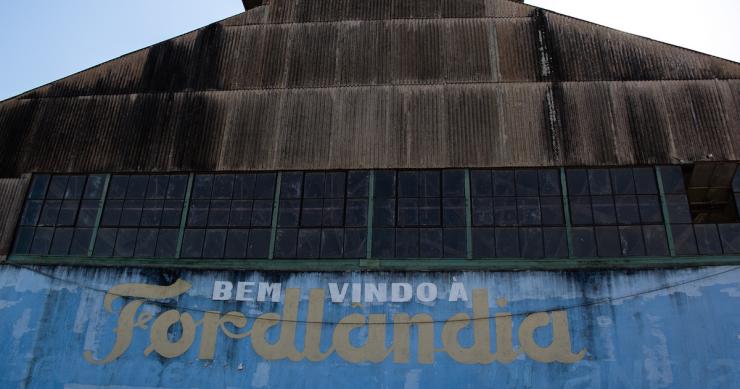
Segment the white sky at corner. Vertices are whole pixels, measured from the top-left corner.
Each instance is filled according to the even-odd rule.
[[[553,0],[525,0],[525,3],[606,26],[724,58],[740,62],[740,0]]]

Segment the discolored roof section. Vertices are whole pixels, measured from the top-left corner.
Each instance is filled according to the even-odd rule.
[[[515,2],[503,0],[324,0],[269,0],[265,6],[259,1],[244,1],[247,12],[122,57],[0,103],[0,177],[16,177],[27,172],[162,171],[288,169],[406,168],[595,165],[671,163],[705,159],[740,160],[740,64],[599,26]]]

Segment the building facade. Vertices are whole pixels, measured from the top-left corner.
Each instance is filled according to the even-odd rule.
[[[2,387],[116,388],[245,387],[669,387],[733,387],[740,374],[740,212],[740,65],[507,0],[329,1],[245,1],[246,12],[0,102],[0,311]]]

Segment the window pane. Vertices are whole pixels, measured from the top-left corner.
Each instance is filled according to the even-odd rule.
[[[603,257],[617,257],[621,256],[621,251],[619,235],[616,227],[602,227],[595,227],[597,250],[598,256]]]
[[[367,229],[347,228],[344,232],[344,258],[353,258],[357,259],[366,257],[366,247]]]
[[[200,258],[202,254],[203,246],[205,235],[205,230],[199,229],[186,229],[184,233],[181,252],[181,256],[185,258]]]
[[[461,170],[444,170],[442,174],[443,197],[465,197],[465,171]]]
[[[671,226],[675,248],[678,255],[696,255],[698,252],[692,224],[677,224]]]
[[[297,257],[302,259],[313,258],[318,258],[320,253],[321,233],[321,229],[310,229],[306,228],[304,229],[300,229],[298,234]]]
[[[402,198],[398,200],[398,226],[414,226],[418,225],[419,221],[418,216],[418,199],[414,198]]]
[[[584,196],[589,195],[589,185],[587,171],[584,169],[568,169],[566,172],[566,177],[568,193],[571,196]]]
[[[281,180],[280,195],[281,199],[296,199],[301,197],[302,193],[302,188],[303,172],[287,172],[282,174]]]
[[[129,181],[126,197],[128,199],[141,199],[145,198],[149,179],[148,176],[138,175],[130,176]]]
[[[21,215],[20,225],[25,226],[33,226],[37,224],[39,220],[43,206],[43,201],[39,200],[28,200],[25,205],[22,216]]]
[[[372,256],[376,258],[393,258],[395,250],[395,230],[392,228],[379,228],[373,230],[372,252]]]
[[[496,197],[494,200],[494,221],[497,226],[512,226],[517,224],[517,207],[516,198],[512,197]]]
[[[57,220],[59,213],[61,207],[62,201],[58,200],[46,200],[43,207],[41,215],[39,221],[39,225],[46,226],[53,226],[57,224]]]
[[[225,227],[229,225],[229,217],[231,205],[231,200],[212,200],[210,203],[210,209],[208,215],[208,227]]]
[[[631,168],[614,168],[610,169],[612,182],[613,184],[615,194],[635,194],[635,185]]]
[[[255,199],[259,199],[270,200],[274,199],[275,193],[276,173],[262,173],[256,175],[256,181],[255,185],[254,194]]]
[[[249,241],[248,230],[230,229],[232,230],[228,230],[224,258],[237,259],[245,258],[248,244]]]
[[[519,252],[519,241],[517,228],[495,228],[495,235],[496,257],[503,258],[515,258],[520,257]]]
[[[93,254],[97,257],[111,257],[113,254],[113,248],[115,244],[117,232],[118,230],[115,228],[100,228],[97,234]]]
[[[383,198],[374,200],[374,210],[373,221],[374,225],[382,227],[383,226],[395,226],[395,199],[387,199]]]
[[[74,232],[69,254],[76,256],[87,256],[92,236],[92,229],[88,228],[77,228]]]
[[[163,175],[154,175],[150,176],[146,193],[146,199],[164,199],[166,196],[169,183],[169,176]]]
[[[544,257],[543,238],[541,228],[519,228],[520,250],[521,256],[525,258],[540,258]]]
[[[669,251],[667,243],[667,239],[664,226],[655,225],[657,226],[643,226],[643,232],[645,240],[646,251],[646,255],[655,256],[669,256]]]
[[[419,254],[419,230],[415,228],[400,228],[396,230],[396,242],[395,254],[396,258],[418,258]]]
[[[47,188],[49,184],[50,179],[50,175],[34,175],[29,189],[28,198],[31,199],[44,199],[46,195]]]
[[[184,199],[187,190],[187,186],[189,177],[184,175],[177,175],[175,176],[170,176],[167,192],[166,199]]]
[[[396,193],[395,171],[375,171],[375,178],[374,197],[379,198],[391,198],[395,197]]]
[[[305,175],[305,183],[304,198],[321,198],[324,196],[325,176],[324,172],[307,172]]]
[[[343,229],[339,228],[323,229],[321,235],[321,252],[320,256],[323,258],[341,258],[344,244],[343,233]]]
[[[571,216],[573,224],[578,225],[593,225],[593,218],[591,204],[591,196],[574,196],[570,198],[570,202]]]
[[[343,217],[344,211],[344,199],[338,198],[340,199],[323,199],[323,209],[322,224],[323,226],[338,227],[342,226],[344,223]]]
[[[419,196],[424,197],[440,197],[440,171],[433,170],[435,171],[419,171]]]
[[[653,195],[638,195],[638,201],[640,216],[641,220],[643,224],[662,223],[663,221],[662,212],[658,197],[659,196]]]
[[[51,246],[49,254],[51,255],[64,256],[68,254],[74,232],[74,228],[57,228],[54,233],[54,235]]]
[[[558,170],[554,169],[538,169],[540,195],[545,196],[561,196],[560,183],[560,175]]]
[[[108,200],[106,202],[101,221],[102,226],[119,226],[120,222],[121,213],[123,205],[123,200]]]
[[[356,198],[368,198],[369,178],[369,172],[365,171],[352,171],[348,173],[347,182],[347,197]]]
[[[213,186],[213,175],[196,175],[194,181],[191,196],[194,199],[206,199],[211,198],[212,194]]]
[[[614,200],[612,196],[591,196],[592,205],[594,224],[599,225],[611,225],[616,224],[617,220],[615,210]]]
[[[79,206],[79,200],[64,200],[61,205],[57,221],[57,225],[64,226],[73,226],[75,223]]]
[[[580,227],[572,229],[573,250],[576,257],[597,257],[596,242],[593,230],[591,227]]]
[[[123,204],[123,208],[121,213],[120,226],[134,227],[138,226],[140,221],[143,205],[143,200],[130,200],[126,199]]]
[[[719,230],[724,251],[725,254],[740,254],[740,224],[719,224]]]
[[[224,250],[226,238],[226,230],[222,229],[210,229],[206,231],[204,243],[203,252],[203,258],[222,258],[224,254]]]
[[[462,227],[466,225],[465,198],[443,198],[443,221],[445,227]]]
[[[255,174],[239,174],[235,176],[233,198],[236,199],[254,199],[254,193],[256,178]]]
[[[443,230],[439,228],[423,228],[419,230],[419,256],[422,258],[441,258],[443,255]]]
[[[82,198],[83,192],[85,185],[86,180],[86,176],[71,176],[68,181],[68,182],[65,194],[65,199],[73,199],[78,200]]]
[[[686,195],[666,195],[665,197],[668,210],[669,218],[670,223],[691,223],[692,219]]]
[[[494,223],[493,198],[479,197],[481,198],[472,198],[472,222],[474,226],[492,226]]]
[[[322,219],[322,215],[323,201],[320,199],[307,199],[303,201],[303,206],[301,212],[301,225],[308,227],[316,227],[321,226]]]
[[[295,258],[296,254],[298,233],[298,229],[278,229],[276,234],[275,253],[276,258]]]
[[[667,194],[681,194],[685,193],[685,189],[682,169],[678,166],[661,166],[660,168],[663,185],[664,192]]]
[[[414,171],[399,171],[398,174],[398,197],[419,197],[419,187],[418,172]]]
[[[444,228],[443,232],[444,236],[444,242],[443,253],[445,258],[466,258],[466,233],[464,228]]]
[[[46,255],[48,254],[52,239],[53,238],[54,228],[37,228],[35,232],[29,253],[35,255]]]
[[[107,195],[107,199],[121,199],[125,198],[129,177],[125,176],[116,175],[111,177]]]
[[[589,188],[591,195],[608,195],[612,193],[611,182],[609,173],[609,169],[588,169],[589,183]]]
[[[297,227],[299,222],[300,208],[300,200],[284,200],[280,202],[278,218],[278,226],[283,227]]]
[[[343,198],[345,195],[345,172],[331,172],[326,174],[324,196],[330,198]]]
[[[162,217],[162,213],[164,205],[164,200],[145,200],[143,206],[141,218],[141,226],[148,227],[156,227],[161,225]]]
[[[251,221],[252,217],[252,208],[253,200],[234,200],[231,204],[230,214],[229,221],[229,225],[233,227],[246,227],[250,226]],[[245,245],[246,248],[246,242]]]
[[[347,202],[346,225],[352,227],[366,226],[367,224],[368,201],[364,199],[348,199]]]
[[[13,252],[15,254],[28,254],[32,244],[34,232],[34,228],[22,227],[18,229],[16,234]]]
[[[87,182],[85,188],[83,198],[86,199],[91,199],[95,200],[103,198],[102,197],[105,181],[105,176],[101,175],[92,175],[87,178]]]
[[[620,238],[622,246],[622,255],[627,256],[645,256],[646,252],[645,247],[642,230],[641,226],[628,226],[626,227],[619,227]]]
[[[530,226],[541,224],[541,215],[539,201],[539,197],[517,197],[517,208],[519,225]]]
[[[494,196],[512,196],[516,195],[516,182],[515,178],[514,171],[506,170],[493,170],[493,176]]]
[[[633,225],[640,224],[640,217],[636,195],[623,195],[621,196],[615,196],[615,206],[617,214],[617,220],[619,224],[626,225]]]
[[[543,228],[544,252],[545,257],[550,258],[568,258],[568,252],[566,232],[564,228],[554,227],[556,228]]]
[[[271,231],[268,229],[251,229],[249,236],[249,243],[247,251],[247,258],[267,258],[269,254],[270,238]]]
[[[179,226],[181,222],[182,216],[183,201],[179,200],[166,200],[164,203],[164,208],[162,213],[161,224],[163,226],[171,227],[175,227]]]
[[[179,231],[175,229],[159,229],[156,251],[156,257],[161,258],[174,258],[176,255],[178,235],[179,235]]]
[[[233,194],[234,184],[234,175],[230,174],[220,174],[215,176],[214,181],[213,198],[222,199],[231,199]]]
[[[53,176],[47,193],[46,198],[51,199],[63,199],[65,194],[68,180],[69,176]]]
[[[153,258],[156,253],[156,248],[158,233],[159,229],[149,228],[140,229],[137,237],[136,246],[134,254],[135,257],[144,258]]]
[[[471,194],[473,197],[480,196],[489,196],[489,197],[493,195],[493,184],[491,171],[487,170],[471,170],[470,174],[471,178]]]
[[[253,207],[252,220],[251,227],[267,227],[271,226],[272,220],[273,204],[272,200],[255,200]]]
[[[516,190],[518,196],[539,196],[539,187],[538,183],[539,179],[537,170],[529,169],[525,170],[515,170],[516,182]]]
[[[80,204],[80,209],[76,225],[79,227],[93,227],[97,219],[99,200],[82,200]]]
[[[134,253],[135,246],[137,237],[137,229],[133,228],[123,228],[118,230],[118,234],[116,240],[114,252],[114,256],[119,257],[132,257]]]
[[[472,228],[472,240],[473,258],[491,258],[495,257],[495,253],[494,228]]]
[[[738,193],[740,193],[740,167],[737,167],[736,170],[733,181],[732,185],[733,189],[733,192]]]
[[[542,222],[543,225],[563,225],[564,223],[563,205],[561,197],[541,197],[540,202]]]
[[[441,226],[441,215],[440,204],[441,200],[438,198],[420,198],[419,201],[419,225],[424,226]]]
[[[717,255],[722,254],[722,248],[718,231],[717,226],[713,224],[706,224],[704,225],[694,225],[695,234],[697,242],[697,247],[700,255]]]
[[[633,168],[633,175],[635,182],[635,187],[636,193],[641,194],[656,194],[658,193],[656,180],[655,173],[653,168]]]

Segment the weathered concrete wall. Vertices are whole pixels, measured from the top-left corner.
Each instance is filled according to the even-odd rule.
[[[168,271],[91,268],[23,268],[0,266],[0,372],[0,387],[56,388],[307,387],[369,387],[442,388],[458,387],[728,388],[740,381],[740,269],[724,267],[665,271],[581,273],[257,273]],[[341,290],[343,283],[369,283],[383,290],[382,284],[409,283],[414,294],[409,302],[352,301],[352,286],[348,286],[344,302],[331,302],[331,282]],[[259,283],[282,284],[278,302],[240,301],[213,301],[215,281],[230,281],[236,290],[240,281],[257,283],[249,297],[257,296]],[[426,296],[433,286],[438,289],[438,298],[423,302]]]

